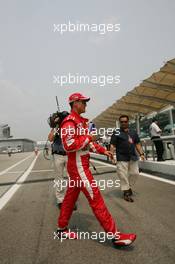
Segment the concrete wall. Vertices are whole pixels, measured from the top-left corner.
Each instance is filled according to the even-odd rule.
[[[174,160],[162,162],[149,161],[147,160],[145,161],[139,161],[139,168],[153,174],[156,173],[164,174],[168,176],[175,176],[175,162]],[[107,158],[106,156],[93,153],[92,153],[89,155],[93,158],[103,161],[107,162]]]
[[[147,161],[139,161],[139,168],[141,168],[143,170],[154,173],[159,172],[157,173],[162,173],[162,174],[175,176],[175,163],[173,160],[172,163],[168,162],[170,163],[163,162]]]

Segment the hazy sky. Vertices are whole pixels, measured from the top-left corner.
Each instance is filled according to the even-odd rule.
[[[61,110],[68,110],[67,98],[69,94],[79,91],[91,97],[86,117],[93,118],[130,90],[161,67],[166,61],[175,57],[175,0],[90,0],[85,1],[79,0],[70,1],[48,0],[0,0],[0,123],[7,123],[11,126],[12,134],[16,137],[25,137],[37,140],[46,139],[49,130],[47,119],[50,113],[56,111],[55,94],[59,99]],[[69,85],[61,87],[53,83],[53,75],[61,75],[70,73],[74,74],[87,75],[120,75],[120,85],[107,85],[103,87],[96,85],[89,84]],[[53,30],[53,24],[68,23],[81,23],[95,24],[108,23],[120,23],[120,31],[101,35],[96,32],[71,32],[61,35]]]

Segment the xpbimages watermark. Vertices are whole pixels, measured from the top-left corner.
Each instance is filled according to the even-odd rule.
[[[120,232],[116,232],[114,235],[112,232],[104,233],[106,232],[102,232],[96,233],[98,232],[91,232],[79,231],[77,228],[75,233],[72,232],[72,236],[69,237],[69,239],[75,239],[75,238],[79,240],[86,239],[97,240],[101,243],[104,243],[105,241],[114,239],[115,236],[115,239],[120,239]],[[56,232],[54,232],[54,239],[57,239],[61,241],[62,242],[67,239],[67,237],[64,232],[62,234],[60,231],[60,234]],[[71,231],[69,228],[68,233],[71,233]]]
[[[63,190],[68,187],[75,188],[73,187],[84,188],[82,187],[91,188],[97,187],[101,190],[105,190],[107,188],[119,188],[120,186],[120,180],[118,179],[113,180],[111,179],[97,179],[99,180],[93,179],[91,183],[89,180],[73,180],[69,178],[68,180],[66,179],[54,180],[54,188],[58,188],[60,191]]]
[[[115,135],[120,135],[120,129],[118,128],[103,128],[105,127],[97,128],[93,128],[93,131],[90,132],[88,127],[86,128],[84,128],[80,126],[75,128],[70,126],[66,127],[68,128],[62,128],[57,130],[57,132],[61,137],[67,135],[71,136],[78,135],[78,136],[83,135],[93,135],[101,137],[104,137],[105,135],[112,136],[113,133],[115,133]]]
[[[90,32],[97,33],[100,35],[104,35],[108,33],[115,33],[120,31],[120,23],[99,23],[101,24],[93,23],[81,23],[78,21],[74,23],[70,21],[66,22],[68,23],[53,24],[53,30],[54,34],[56,32],[62,35],[69,32],[69,33],[82,32]]]
[[[56,84],[60,86],[69,85],[80,84],[84,84],[89,85],[87,84],[96,85],[100,85],[98,86],[103,87],[106,85],[116,85],[120,83],[120,75],[92,75],[90,76],[86,74],[81,74],[77,73],[73,74],[71,73],[67,73],[69,74],[59,75],[53,75],[53,84]]]

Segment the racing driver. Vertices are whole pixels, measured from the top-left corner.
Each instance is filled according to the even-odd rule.
[[[67,227],[80,191],[82,191],[86,197],[93,212],[106,233],[113,235],[113,244],[117,246],[126,246],[131,244],[136,238],[136,234],[128,234],[120,233],[117,228],[114,220],[107,208],[98,187],[93,185],[94,179],[89,168],[89,161],[90,157],[89,150],[91,149],[96,152],[108,156],[112,159],[113,158],[112,153],[96,143],[96,136],[89,133],[87,124],[89,120],[82,117],[81,114],[85,113],[86,105],[90,98],[78,93],[74,93],[69,98],[69,102],[71,109],[71,113],[63,121],[61,125],[61,135],[64,148],[68,156],[67,169],[69,177],[69,181],[76,183],[74,184],[69,184],[67,191],[62,204],[58,222],[57,237],[64,237],[68,239],[78,239],[76,232],[69,231]]]

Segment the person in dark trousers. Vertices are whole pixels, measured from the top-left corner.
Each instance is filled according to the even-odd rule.
[[[157,118],[153,118],[152,120],[152,124],[150,125],[150,129],[151,139],[154,143],[156,149],[157,157],[157,161],[164,161],[163,156],[164,151],[163,142],[160,136],[162,131],[158,125],[158,121]]]
[[[140,155],[142,161],[143,159],[144,161],[144,153],[141,146],[140,141],[138,134],[134,131],[129,130],[129,117],[126,115],[121,115],[119,119],[120,125],[120,129],[115,129],[111,138],[110,146],[110,150],[111,150],[113,154],[116,149],[116,154],[117,174],[120,180],[121,191],[122,190],[123,191],[124,199],[129,202],[134,202],[132,195],[133,193],[131,187],[134,185],[139,174],[138,159],[138,155]]]

